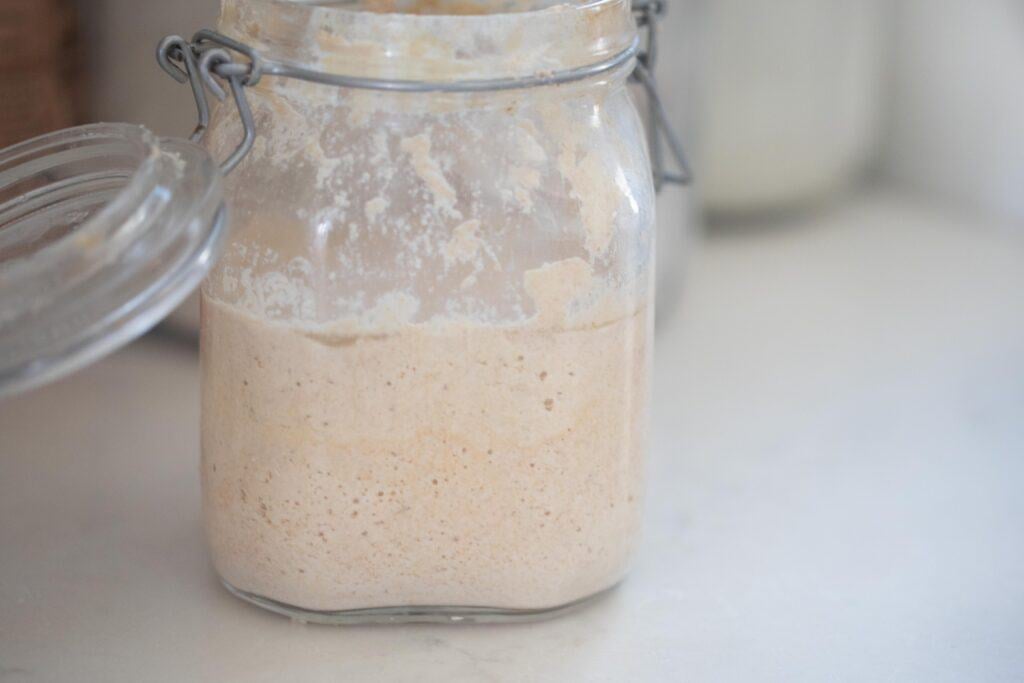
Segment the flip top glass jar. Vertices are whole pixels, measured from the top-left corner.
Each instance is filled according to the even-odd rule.
[[[634,67],[637,28],[627,0],[558,4],[512,0],[425,0],[311,4],[273,0],[224,0],[219,31],[269,60],[348,80],[340,85],[264,74],[245,89],[257,135],[251,150],[226,181],[225,197],[232,211],[231,242],[202,288],[202,487],[206,531],[215,569],[232,592],[266,607],[308,619],[334,621],[380,618],[511,618],[559,609],[602,592],[622,579],[638,533],[648,421],[652,334],[653,190],[644,131],[624,84]],[[234,106],[217,108],[206,141],[215,158],[227,157],[245,134]]]
[[[648,424],[653,308],[653,192],[660,182],[686,179],[681,149],[665,119],[650,72],[659,0],[569,0],[357,0],[349,3],[288,0],[223,0],[220,32],[201,30],[189,41],[169,35],[156,50],[162,68],[192,89],[200,119],[191,141],[157,138],[138,125],[99,124],[58,131],[0,150],[0,397],[64,376],[140,335],[184,299],[202,278],[202,479],[204,519],[213,562],[229,591],[261,606],[312,621],[520,620],[574,606],[618,583],[637,537]],[[647,89],[652,150],[664,139],[683,172],[673,176],[646,149],[643,128],[625,87],[630,75]],[[211,114],[205,93],[228,96],[233,97]],[[642,46],[636,22],[647,27]]]

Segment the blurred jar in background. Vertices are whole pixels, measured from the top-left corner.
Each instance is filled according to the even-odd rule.
[[[1024,3],[1019,0],[982,0],[976,3],[959,0],[904,0],[897,5],[896,26],[900,38],[894,47],[890,136],[884,149],[882,163],[886,175],[899,182],[963,205],[1019,221],[1024,218],[1024,100]]]
[[[780,210],[820,202],[850,185],[861,174],[873,153],[878,130],[883,38],[882,15],[884,4],[876,0],[717,0],[708,4],[706,81],[702,92],[701,133],[698,168],[702,202],[710,214],[740,214],[763,210]]]
[[[0,147],[5,147],[50,131],[70,126],[77,122],[78,86],[79,79],[74,16],[68,3],[63,0],[3,0],[0,4],[0,86]]]

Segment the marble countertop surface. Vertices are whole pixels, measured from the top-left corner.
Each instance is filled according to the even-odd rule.
[[[685,292],[658,337],[653,448],[644,539],[633,572],[620,590],[576,613],[543,623],[516,625],[326,627],[298,624],[242,603],[222,590],[208,565],[199,522],[197,360],[192,350],[151,336],[64,381],[0,403],[0,681],[711,681],[1018,681],[1024,678],[1024,231],[876,193],[813,216],[713,232],[687,256]]]

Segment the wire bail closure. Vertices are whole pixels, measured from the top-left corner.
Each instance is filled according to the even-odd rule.
[[[637,62],[631,79],[644,87],[647,98],[648,112],[648,146],[651,159],[653,181],[656,191],[660,191],[664,184],[668,183],[686,186],[692,182],[692,175],[683,145],[669,118],[661,100],[654,75],[657,55],[657,23],[666,11],[666,0],[633,0],[632,8],[639,28],[646,29],[646,45],[637,53]],[[665,170],[663,141],[667,143],[677,167],[676,174]]]
[[[197,124],[189,139],[196,143],[203,139],[210,124],[210,111],[205,89],[210,90],[219,101],[228,96],[220,81],[227,82],[242,123],[243,137],[237,148],[219,165],[223,174],[228,175],[251,150],[256,136],[255,122],[244,91],[245,87],[256,85],[264,75],[295,78],[305,81],[335,86],[396,92],[480,92],[560,84],[586,79],[615,69],[633,59],[637,60],[630,78],[645,89],[649,114],[648,141],[654,185],[657,191],[666,183],[688,185],[692,179],[681,141],[673,128],[661,101],[653,74],[656,55],[656,24],[665,9],[665,0],[633,0],[632,8],[639,29],[646,29],[646,42],[641,50],[639,37],[625,50],[603,61],[577,68],[526,77],[439,82],[375,79],[320,72],[264,58],[252,47],[212,30],[202,28],[189,42],[177,35],[166,36],[157,46],[156,57],[161,68],[178,82],[190,84],[197,108]],[[662,142],[666,142],[679,172],[672,173],[665,170]],[[243,56],[244,61],[234,61],[233,53]]]
[[[180,82],[190,84],[197,108],[197,124],[189,138],[193,142],[200,142],[208,130],[210,119],[209,105],[205,92],[207,88],[220,100],[225,100],[226,94],[218,79],[226,80],[239,113],[243,128],[243,139],[233,152],[219,165],[224,176],[232,171],[250,151],[255,139],[255,123],[244,90],[245,86],[255,84],[260,79],[259,57],[252,49],[236,50],[250,57],[249,65],[234,62],[229,52],[213,43],[205,42],[200,37],[208,31],[199,31],[190,43],[178,35],[168,36],[161,40],[157,49],[157,60],[164,71]]]

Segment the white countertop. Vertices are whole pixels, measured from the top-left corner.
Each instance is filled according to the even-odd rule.
[[[1024,678],[1024,229],[1012,231],[878,194],[824,214],[782,224],[717,232],[691,253],[682,308],[658,338],[655,433],[645,539],[634,571],[619,591],[580,612],[544,623],[510,626],[323,627],[297,624],[242,603],[221,590],[206,561],[199,521],[197,363],[193,353],[160,339],[147,339],[60,383],[0,404],[0,680],[344,681],[1009,681]]]

